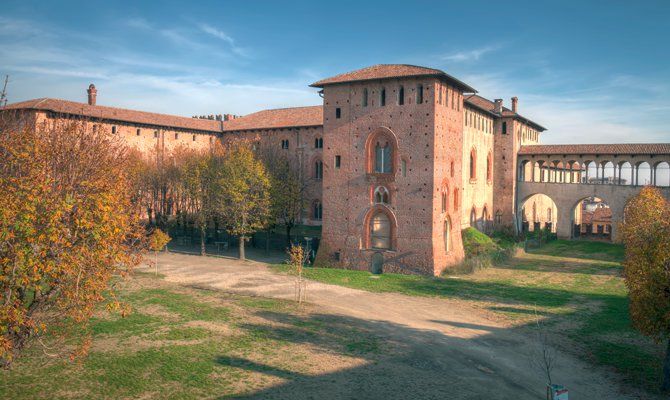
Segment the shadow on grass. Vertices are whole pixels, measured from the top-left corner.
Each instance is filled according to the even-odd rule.
[[[525,255],[518,256],[497,265],[495,267],[501,269],[532,271],[542,272],[563,273],[593,275],[603,275],[616,276],[620,275],[622,269],[619,263],[609,261],[572,258],[561,257],[537,253],[533,251]]]
[[[274,250],[266,251],[251,247],[245,249],[246,260],[265,263],[281,263],[285,261],[287,257],[285,252]],[[239,259],[239,253],[237,248],[230,248],[226,250],[215,248],[217,247],[210,244],[206,246],[206,256],[211,257],[215,257],[229,259]],[[183,245],[171,244],[168,246],[169,252],[180,254],[195,255],[200,256],[200,245]]]
[[[274,325],[247,323],[239,325],[241,329],[280,343],[289,343],[319,354],[312,357],[298,353],[289,368],[285,363],[266,361],[258,362],[258,358],[222,355],[215,358],[216,362],[224,366],[280,378],[284,382],[235,398],[280,399],[343,399],[364,398],[397,399],[420,398],[424,399],[499,398],[532,399],[541,398],[544,390],[542,375],[532,370],[523,352],[528,349],[527,343],[517,335],[508,336],[503,329],[494,329],[480,337],[470,339],[447,335],[435,329],[417,329],[389,322],[365,320],[351,317],[319,314],[299,316],[270,312],[258,312],[258,316],[274,322]],[[499,336],[504,345],[496,347],[496,358],[490,357],[491,344],[486,342],[486,338],[492,339]],[[301,355],[306,366],[319,365],[317,374],[311,374],[300,368]],[[332,355],[346,356],[347,364],[332,360]],[[584,389],[575,388],[576,393]]]

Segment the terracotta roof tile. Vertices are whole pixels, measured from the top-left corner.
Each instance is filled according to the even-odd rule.
[[[467,92],[473,93],[477,91],[468,85],[440,70],[418,66],[402,64],[379,64],[330,77],[316,82],[310,85],[313,87],[323,87],[327,85],[350,82],[385,79],[404,77],[429,76],[433,76],[445,79]]]
[[[495,111],[495,104],[494,102],[483,97],[475,94],[468,96],[464,98],[465,105],[470,105],[492,114],[499,115]],[[532,120],[526,118],[519,114],[514,112],[508,108],[503,106],[502,111],[502,117],[507,117],[518,118],[527,123],[534,126],[540,131],[544,131],[547,129]]]
[[[649,143],[635,144],[632,143],[628,144],[584,144],[562,145],[531,145],[521,146],[518,155],[537,155],[560,154],[602,154],[606,155],[621,154],[641,154],[670,155],[670,143]]]
[[[111,120],[167,127],[213,132],[222,132],[221,121],[209,120],[140,111],[96,105],[94,106],[82,103],[58,99],[42,98],[7,105],[3,110],[13,110],[28,109],[54,112],[59,113]]]
[[[318,106],[314,106],[287,108],[264,110],[230,120],[224,122],[224,131],[232,131],[256,129],[270,129],[296,127],[323,126],[323,106]]]

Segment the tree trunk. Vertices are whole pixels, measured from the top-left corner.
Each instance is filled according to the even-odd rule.
[[[668,341],[665,358],[664,362],[663,369],[662,383],[661,390],[666,392],[670,392],[670,338]]]
[[[239,239],[239,259],[243,261],[245,260],[245,236],[240,236]]]
[[[290,248],[291,246],[291,240],[290,236],[291,230],[291,225],[288,224],[285,226],[286,230],[287,248]]]
[[[201,248],[200,250],[201,256],[205,256],[206,254],[206,248],[205,244],[206,238],[206,228],[203,223],[200,230],[201,232],[200,239],[201,237]]]

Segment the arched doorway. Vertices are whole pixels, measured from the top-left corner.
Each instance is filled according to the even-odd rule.
[[[611,240],[612,218],[612,212],[609,205],[603,199],[594,196],[581,199],[575,204],[572,214],[572,239],[601,240]]]
[[[558,210],[556,204],[550,197],[544,194],[538,193],[529,196],[521,202],[520,212],[518,217],[518,221],[520,232],[534,232],[542,229],[546,229],[556,234]]]
[[[377,252],[373,254],[371,261],[370,272],[374,274],[381,274],[383,271],[384,258],[382,253],[378,252]]]

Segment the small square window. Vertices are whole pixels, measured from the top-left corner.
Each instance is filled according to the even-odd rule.
[[[336,117],[337,119],[341,118],[341,108],[337,107],[339,108],[336,108]]]
[[[337,168],[339,169],[341,165],[341,157],[340,155],[336,155],[335,158],[335,168]]]

